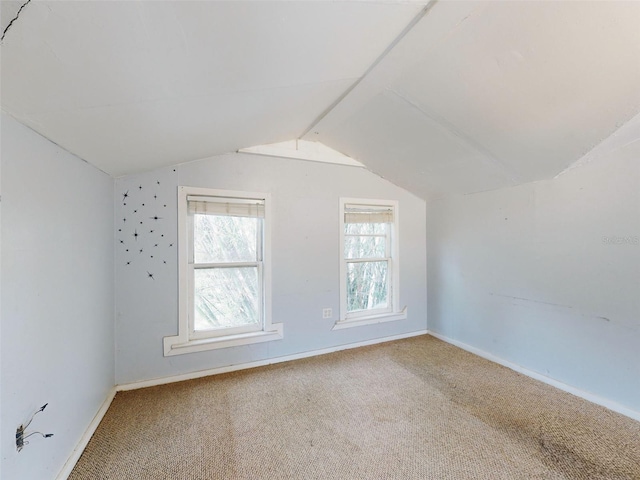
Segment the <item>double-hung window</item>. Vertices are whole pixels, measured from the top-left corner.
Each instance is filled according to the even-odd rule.
[[[179,304],[179,336],[165,338],[165,355],[184,353],[282,338],[282,325],[271,325],[269,310],[270,279],[269,262],[268,195],[262,194],[179,187],[179,275],[180,279]]]
[[[399,283],[398,234],[398,206],[396,201],[341,199],[340,205],[341,219],[341,313],[335,328],[375,323],[406,318],[406,310],[399,311]]]
[[[257,331],[262,329],[263,316],[263,244],[264,200],[256,199],[203,196],[187,196],[188,220],[192,225],[188,232],[190,236],[189,280],[193,282],[193,294],[190,298],[190,338],[199,338]]]

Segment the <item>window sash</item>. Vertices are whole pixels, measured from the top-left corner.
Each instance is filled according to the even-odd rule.
[[[385,255],[384,259],[391,259],[392,255],[392,237],[391,232],[392,228],[392,224],[388,224],[385,234],[348,234],[343,232],[343,243],[342,247],[343,251],[343,259],[351,261],[353,260],[362,259],[366,261],[371,261],[373,257],[358,257],[346,258],[346,242],[347,238],[366,237],[374,237],[385,238]]]
[[[224,268],[237,268],[252,267],[256,267],[262,263],[257,261],[255,262],[236,262],[214,263],[193,263],[194,269],[201,269]]]
[[[178,224],[177,239],[178,275],[178,326],[177,333],[163,337],[163,353],[166,357],[260,343],[281,340],[284,332],[283,323],[272,323],[272,316],[271,223],[271,194],[267,192],[254,192],[225,190],[179,185],[177,189],[178,202],[177,215]],[[218,337],[195,339],[190,336],[189,315],[190,298],[192,291],[189,261],[190,238],[190,217],[187,211],[188,196],[203,196],[209,198],[219,198],[252,199],[264,202],[265,212],[264,221],[256,223],[262,223],[261,251],[263,256],[262,261],[262,301],[263,327],[261,331],[247,333],[222,335]],[[228,259],[207,259],[203,257],[203,261],[220,262]],[[253,262],[254,258],[238,258],[233,259]]]
[[[343,209],[342,242],[342,260],[344,268],[345,281],[344,296],[344,318],[348,320],[393,312],[394,305],[394,296],[393,287],[394,283],[393,254],[395,246],[393,244],[393,231],[395,224],[395,205],[374,205],[351,203],[345,203]],[[347,278],[350,264],[371,262],[387,262],[386,292],[387,306],[382,308],[371,308],[348,311],[348,293],[346,289]],[[385,238],[385,257],[360,257],[346,258],[347,239],[354,237],[376,237]],[[385,233],[363,234],[346,233],[346,225],[355,223],[364,224],[386,224]]]
[[[240,216],[264,219],[264,200],[253,199],[196,196],[189,195],[187,199],[188,253],[187,273],[189,285],[188,308],[188,321],[189,339],[194,340],[260,331],[264,330],[265,320],[265,293],[263,261],[264,233],[264,221],[260,221],[256,230],[256,247],[257,261],[249,262],[195,263],[194,258],[194,247],[195,235],[194,214],[200,214],[230,216]],[[258,296],[257,301],[258,325],[242,325],[235,327],[226,327],[204,330],[195,330],[195,269],[231,268],[256,267],[258,271]]]
[[[393,274],[393,264],[391,258],[372,259],[369,258],[365,259],[349,259],[345,261],[345,275],[348,275],[348,264],[353,263],[372,263],[387,262],[386,288],[387,292],[386,298],[388,304],[384,307],[353,310],[348,311],[348,294],[345,290],[345,296],[347,303],[345,317],[347,319],[359,318],[374,315],[389,313],[393,311],[393,284],[392,280]]]
[[[387,234],[357,234],[345,233],[344,236],[347,237],[386,237],[389,235]]]
[[[391,261],[391,257],[364,257],[360,258],[353,258],[345,259],[346,264],[353,263],[359,263],[378,262]]]
[[[226,264],[216,267],[197,267],[193,264],[189,265],[189,278],[191,294],[189,298],[189,331],[191,339],[195,339],[212,338],[245,333],[260,331],[264,330],[264,290],[263,267],[262,262],[255,262],[255,265],[246,265],[247,267],[254,266],[258,269],[257,275],[258,279],[258,292],[257,301],[258,323],[254,325],[241,325],[234,327],[225,327],[202,330],[195,330],[195,270],[199,268],[204,269],[211,269],[244,266],[236,264]]]

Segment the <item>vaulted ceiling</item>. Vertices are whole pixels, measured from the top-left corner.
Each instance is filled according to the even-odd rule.
[[[640,2],[439,1],[176,1],[74,2],[33,0],[29,2],[2,1],[2,29],[22,10],[6,31],[1,48],[1,109],[56,143],[114,176],[187,161],[257,145],[299,139],[318,141],[364,163],[369,169],[426,199],[430,195],[481,191],[552,177],[582,159],[603,142],[640,113]],[[640,136],[637,128],[625,137]]]

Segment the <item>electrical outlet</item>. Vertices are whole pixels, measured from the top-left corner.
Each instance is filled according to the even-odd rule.
[[[324,308],[322,314],[323,312],[323,317],[321,318],[325,319],[332,318],[332,309],[330,308]]]

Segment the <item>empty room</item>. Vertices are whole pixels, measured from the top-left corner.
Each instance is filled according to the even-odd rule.
[[[640,1],[291,0],[287,1],[139,0],[1,0],[0,251],[0,477],[4,480],[466,479],[640,480]]]

